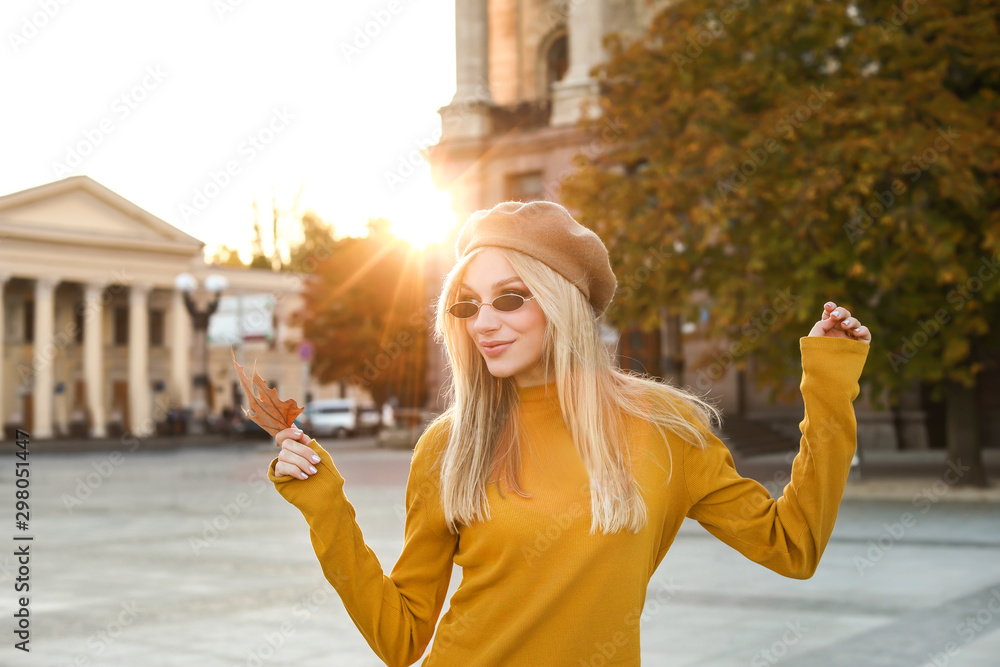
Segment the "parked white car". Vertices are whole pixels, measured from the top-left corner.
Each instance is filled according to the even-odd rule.
[[[376,405],[364,405],[359,407],[358,432],[368,435],[377,435],[383,426],[382,417],[382,413]]]
[[[358,426],[358,405],[354,399],[330,399],[314,401],[306,405],[305,413],[312,436],[333,436],[343,438],[356,433]]]

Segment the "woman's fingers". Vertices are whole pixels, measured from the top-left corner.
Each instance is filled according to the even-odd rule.
[[[309,476],[316,473],[316,468],[303,459],[299,458],[290,458],[289,455],[279,454],[279,458],[274,467],[276,476],[292,476],[302,480],[308,479]]]
[[[833,319],[838,320],[842,322],[851,318],[851,313],[847,309],[840,306],[835,307],[830,314]]]
[[[851,324],[849,333],[853,335],[858,340],[870,344],[872,336],[870,331],[866,326],[862,325],[855,320]]]
[[[821,321],[825,325],[826,335],[832,335],[836,336],[840,333],[854,339],[870,344],[871,334],[867,327],[863,326],[847,309],[832,302],[828,302],[824,307],[824,311]]]
[[[274,468],[276,476],[293,476],[299,479],[306,479],[317,472],[315,465],[320,462],[320,458],[316,452],[305,443],[311,442],[311,438],[298,429],[292,428],[281,431],[276,434],[276,441],[281,450]]]
[[[279,447],[282,446],[282,442],[287,439],[290,439],[305,445],[307,445],[312,439],[302,431],[296,427],[291,427],[281,430],[275,435],[276,443]]]
[[[845,308],[833,302],[827,302],[824,306],[821,318],[814,326],[808,335],[813,336],[844,337],[862,341],[870,345],[871,339],[871,332]]]

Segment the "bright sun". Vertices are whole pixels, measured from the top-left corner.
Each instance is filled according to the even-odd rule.
[[[390,221],[392,233],[398,237],[405,240],[418,249],[422,249],[428,245],[445,241],[449,232],[457,225],[457,217],[451,207],[451,198],[449,193],[431,186],[411,191],[404,201],[394,202],[395,206],[385,214]]]

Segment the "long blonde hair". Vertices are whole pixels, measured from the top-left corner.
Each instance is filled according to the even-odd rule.
[[[555,381],[565,423],[589,473],[592,519],[590,532],[614,533],[626,529],[636,533],[646,524],[646,506],[634,476],[628,449],[628,415],[643,420],[658,430],[665,440],[667,430],[696,446],[706,445],[704,431],[721,418],[717,408],[696,395],[657,380],[621,370],[602,340],[599,323],[590,304],[579,289],[541,261],[514,250],[497,248],[535,297],[546,318],[542,361],[546,383]],[[515,493],[526,495],[520,485],[520,455],[517,410],[519,401],[515,379],[492,377],[464,323],[446,312],[456,300],[467,264],[480,253],[481,247],[462,257],[446,277],[436,309],[436,338],[446,346],[452,377],[448,389],[449,407],[437,420],[447,422],[449,438],[440,460],[442,505],[449,530],[490,518],[486,489],[491,480]]]

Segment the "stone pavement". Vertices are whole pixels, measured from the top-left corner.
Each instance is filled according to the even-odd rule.
[[[43,443],[34,443],[31,458],[30,654],[14,649],[15,582],[18,575],[14,536],[14,454],[6,448],[0,478],[5,547],[0,552],[1,613],[7,620],[0,649],[0,665],[154,667],[161,665],[343,667],[380,665],[319,571],[301,515],[275,492],[263,474],[275,450],[267,440],[224,445],[136,451],[39,452]],[[928,477],[891,479],[889,497],[879,497],[880,481],[864,477],[850,485],[833,538],[816,575],[808,581],[787,580],[749,561],[688,520],[650,584],[642,625],[643,664],[702,667],[777,665],[813,666],[934,665],[985,667],[1000,663],[1000,490],[968,493]],[[370,546],[389,570],[402,549],[402,503],[410,452],[373,449],[370,441],[325,442],[347,480],[347,491]],[[780,461],[744,461],[761,481],[780,485]]]

